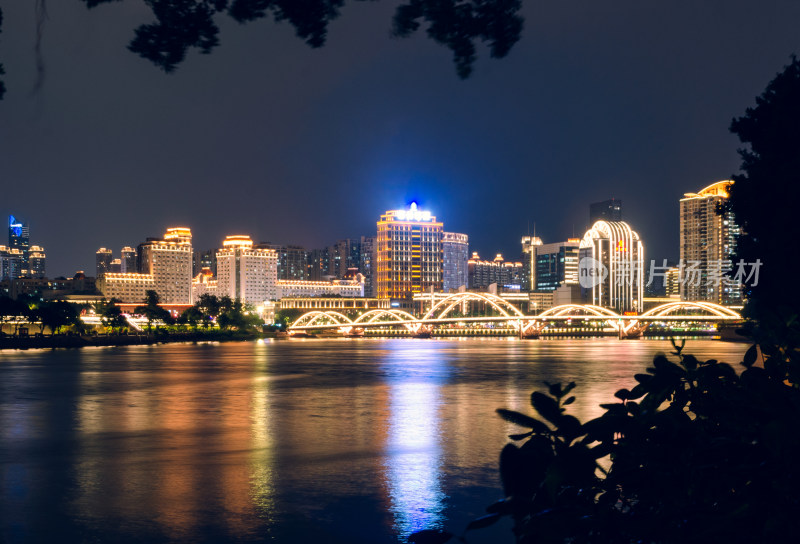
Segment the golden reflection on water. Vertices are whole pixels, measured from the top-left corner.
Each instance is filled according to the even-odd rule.
[[[480,515],[486,503],[453,506],[452,501],[467,489],[487,488],[491,497],[500,498],[496,459],[509,434],[521,430],[500,420],[494,412],[499,406],[531,413],[530,391],[544,388],[542,381],[578,382],[577,401],[568,409],[583,422],[600,414],[599,403],[613,402],[616,389],[632,386],[632,374],[644,371],[657,351],[670,352],[669,342],[622,342],[613,339],[535,341],[503,340],[371,340],[367,339],[164,346],[71,352],[79,364],[63,373],[75,383],[63,391],[38,367],[14,371],[14,388],[6,387],[0,402],[0,435],[6,448],[15,448],[0,469],[6,510],[30,526],[49,514],[30,506],[42,496],[53,493],[79,523],[88,523],[101,542],[117,531],[152,535],[155,540],[251,541],[266,538],[289,542],[307,534],[336,536],[339,541],[381,541],[425,528],[448,526],[448,508],[464,508]],[[704,359],[717,354],[736,364],[747,346],[705,341],[689,343],[686,350]],[[50,457],[33,448],[62,448],[69,445],[58,469],[74,478],[74,487],[45,487],[56,478]],[[365,523],[374,539],[353,534],[353,525]],[[16,394],[21,387],[32,387],[41,379],[42,392]],[[14,355],[19,360],[46,358],[48,353]],[[72,406],[73,413],[58,414],[55,407]]]

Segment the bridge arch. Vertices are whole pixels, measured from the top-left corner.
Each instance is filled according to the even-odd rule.
[[[351,323],[354,325],[370,323],[369,324],[377,323],[379,319],[387,317],[391,320],[386,322],[391,325],[391,321],[417,321],[417,318],[411,314],[402,310],[390,309],[373,309],[359,316]],[[408,329],[413,331],[415,328],[411,323],[405,323],[404,326]]]
[[[710,302],[676,301],[663,304],[649,310],[640,315],[644,317],[654,316],[655,317],[673,315],[683,310],[702,310],[714,316],[719,317],[741,319],[742,317],[739,313],[734,310],[718,304]]]
[[[297,327],[309,327],[318,324],[322,321],[328,321],[334,324],[350,325],[352,322],[347,316],[335,311],[321,311],[315,310],[302,315],[287,328],[290,330]]]
[[[567,315],[574,312],[580,312],[588,315],[613,318],[620,318],[621,316],[612,310],[604,307],[588,304],[583,305],[575,304],[565,304],[550,308],[542,312],[536,317],[561,316]]]
[[[452,294],[446,297],[434,305],[422,318],[422,322],[432,319],[442,319],[456,306],[464,302],[474,302],[481,301],[487,303],[503,315],[503,316],[511,318],[526,316],[517,307],[499,296],[483,293],[477,293],[464,292]]]

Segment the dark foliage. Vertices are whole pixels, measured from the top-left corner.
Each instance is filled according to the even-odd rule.
[[[204,54],[210,53],[219,43],[219,29],[214,17],[223,12],[242,24],[271,16],[275,22],[286,21],[294,27],[297,36],[315,49],[326,43],[328,25],[337,18],[345,4],[345,0],[143,0],[151,9],[156,20],[152,23],[140,25],[128,48],[167,72],[173,71],[185,58],[190,48],[195,48]],[[471,73],[476,56],[475,42],[479,40],[487,43],[493,58],[503,58],[519,39],[523,24],[520,0],[409,0],[397,8],[393,22],[393,35],[403,37],[410,36],[423,25],[427,25],[427,33],[434,41],[452,50],[458,75],[464,79]],[[89,8],[119,0],[83,0]]]
[[[488,515],[473,522],[466,530],[487,526],[504,516],[511,516],[517,543],[585,543],[795,542],[800,530],[800,473],[795,466],[800,454],[800,391],[796,379],[800,362],[796,353],[779,350],[764,355],[763,366],[756,363],[758,352],[754,345],[745,355],[740,375],[730,365],[712,360],[702,362],[676,348],[677,363],[658,355],[646,374],[635,375],[637,386],[615,393],[621,402],[603,405],[605,412],[597,418],[582,424],[564,410],[576,398],[570,395],[575,385],[548,384],[548,392],[534,392],[530,401],[539,418],[499,409],[501,417],[527,430],[510,437],[522,445],[508,444],[500,454],[500,473],[506,498],[488,507]],[[415,542],[445,542],[431,532]]]
[[[750,289],[746,313],[762,322],[760,330],[769,337],[762,340],[774,344],[776,334],[785,333],[786,324],[795,329],[793,335],[796,342],[797,326],[789,321],[790,316],[795,315],[800,307],[800,291],[793,289],[800,266],[800,253],[786,250],[792,245],[797,228],[795,221],[796,203],[800,198],[800,61],[793,56],[791,63],[769,83],[762,95],[756,98],[756,106],[747,109],[744,115],[733,120],[730,129],[745,145],[739,152],[742,158],[741,174],[735,176],[729,204],[743,232],[738,243],[736,258],[752,264],[758,259],[763,263],[758,284]],[[786,338],[778,338],[778,343],[785,343]]]

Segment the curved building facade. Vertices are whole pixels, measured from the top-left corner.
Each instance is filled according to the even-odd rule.
[[[625,221],[597,221],[585,234],[579,245],[579,282],[586,302],[620,312],[640,312],[642,308],[644,285],[644,250],[639,235]]]

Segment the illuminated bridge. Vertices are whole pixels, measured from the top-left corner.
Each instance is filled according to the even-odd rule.
[[[621,315],[610,309],[587,304],[570,304],[553,307],[534,315],[526,315],[512,304],[498,296],[484,293],[468,293],[464,292],[448,296],[436,303],[421,318],[398,309],[378,309],[369,311],[353,319],[337,311],[312,311],[301,316],[286,329],[292,334],[314,331],[332,330],[346,335],[360,335],[369,330],[382,329],[400,329],[411,335],[420,336],[429,335],[436,329],[456,326],[467,327],[497,322],[503,329],[512,329],[522,337],[537,337],[550,323],[592,323],[612,329],[622,338],[641,336],[646,328],[653,323],[707,322],[716,323],[738,321],[742,319],[741,315],[732,309],[710,302],[675,301],[663,304],[638,315]],[[467,304],[479,303],[496,315],[489,316],[470,316],[464,315]]]

